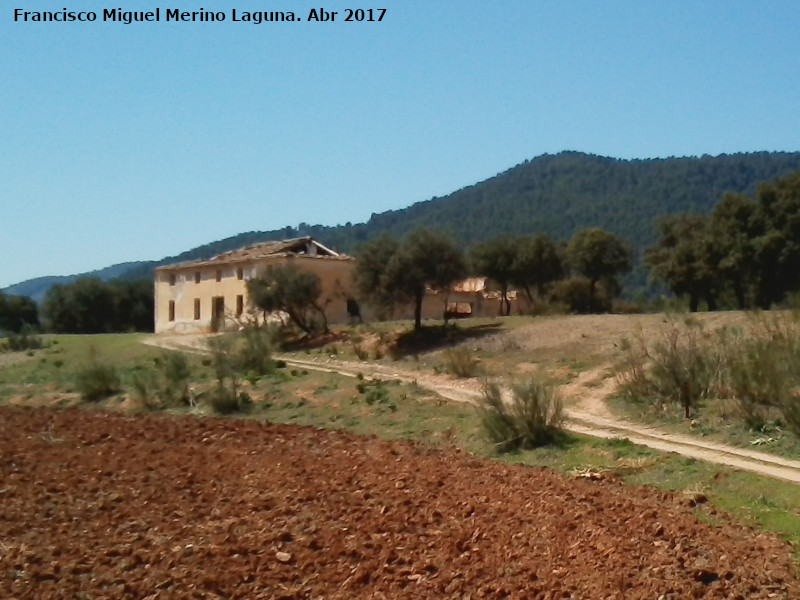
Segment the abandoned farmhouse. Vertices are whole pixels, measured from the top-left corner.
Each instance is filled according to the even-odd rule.
[[[218,255],[210,259],[179,263],[158,267],[155,272],[155,333],[197,333],[238,327],[239,320],[248,310],[247,280],[258,276],[271,265],[290,264],[298,269],[314,273],[321,279],[322,301],[329,324],[346,323],[352,318],[347,306],[358,306],[353,284],[354,258],[334,251],[309,237],[266,242]],[[449,290],[429,290],[423,304],[423,319],[441,319],[446,311],[461,316],[495,316],[500,310],[499,296],[486,288],[486,278],[477,277],[461,282]],[[400,319],[413,317],[413,306],[398,306],[392,317]],[[363,318],[370,319],[368,308],[360,308]]]

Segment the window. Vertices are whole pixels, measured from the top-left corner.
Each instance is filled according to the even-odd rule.
[[[199,284],[201,280],[201,275],[200,271],[196,271],[194,277],[196,285],[197,284]]]
[[[222,277],[222,270],[217,270],[216,273],[216,281],[219,282],[221,281]]]
[[[172,272],[169,276],[169,284],[170,286],[174,286],[176,283],[176,275],[173,273]]]
[[[237,279],[239,280],[243,280],[244,272],[243,273],[243,268],[239,267],[237,270]]]
[[[201,302],[199,298],[195,298],[194,301],[194,319],[198,321],[201,317]]]
[[[242,315],[243,314],[244,306],[244,299],[243,295],[237,295],[236,298],[236,316],[238,317]]]
[[[175,302],[172,300],[170,300],[169,303],[168,311],[169,313],[168,318],[170,322],[175,321]]]

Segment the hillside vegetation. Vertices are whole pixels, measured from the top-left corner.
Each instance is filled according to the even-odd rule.
[[[709,213],[727,191],[753,195],[758,183],[779,177],[800,169],[800,153],[763,152],[712,157],[624,160],[572,152],[544,155],[518,165],[485,181],[466,187],[447,196],[413,204],[407,208],[375,214],[365,223],[332,227],[305,224],[268,231],[249,232],[205,245],[164,260],[168,262],[209,257],[223,251],[264,240],[310,235],[342,251],[351,252],[360,244],[382,233],[400,237],[421,226],[446,230],[461,242],[470,245],[503,234],[545,233],[558,239],[566,239],[585,227],[603,228],[632,241],[638,249],[651,244],[656,240],[655,218],[664,214],[687,212]]]
[[[341,251],[352,252],[365,242],[383,233],[400,237],[421,226],[432,227],[446,231],[467,246],[505,234],[545,233],[556,239],[565,240],[587,226],[602,228],[631,241],[638,252],[655,242],[657,237],[655,219],[661,215],[679,213],[709,213],[727,192],[753,195],[759,182],[772,180],[800,169],[800,153],[764,152],[704,157],[624,160],[572,152],[564,152],[556,155],[544,155],[518,165],[485,181],[466,187],[447,196],[416,203],[404,209],[375,214],[365,223],[330,226],[302,224],[264,231],[253,231],[216,241],[158,261],[137,263],[117,275],[128,279],[150,278],[153,267],[174,262],[209,258],[219,253],[263,241],[310,235]],[[29,291],[18,289],[12,292],[29,295]],[[645,282],[640,272],[638,284]]]

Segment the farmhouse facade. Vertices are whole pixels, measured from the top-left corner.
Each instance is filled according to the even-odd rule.
[[[238,325],[238,320],[248,309],[247,280],[256,277],[272,265],[291,265],[301,270],[314,273],[321,279],[322,301],[330,323],[339,323],[348,321],[348,300],[353,300],[350,294],[354,261],[352,257],[335,252],[309,237],[260,243],[239,250],[223,253],[208,259],[162,266],[155,269],[155,333],[196,333],[229,329]]]
[[[271,265],[291,265],[300,270],[315,273],[320,279],[322,290],[321,302],[330,324],[345,323],[352,319],[351,313],[356,307],[364,318],[371,317],[358,304],[353,284],[354,258],[338,253],[309,237],[266,242],[217,255],[212,258],[161,266],[155,269],[155,333],[201,333],[236,328],[249,308],[247,280],[259,276]],[[448,290],[428,290],[422,306],[423,319],[441,319],[447,314],[453,317],[497,316],[500,312],[500,295],[489,289],[485,276],[464,280]],[[413,305],[398,305],[391,316],[396,319],[413,319]]]

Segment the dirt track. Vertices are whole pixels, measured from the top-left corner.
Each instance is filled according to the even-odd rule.
[[[563,387],[564,394],[576,403],[566,411],[568,419],[567,429],[575,432],[602,438],[614,438],[625,437],[635,443],[666,452],[673,452],[696,459],[729,466],[800,484],[800,462],[769,454],[706,441],[695,437],[665,433],[655,428],[635,423],[616,417],[604,409],[604,399],[613,391],[613,379],[603,378],[604,368],[583,373],[573,382]],[[480,396],[477,381],[455,381],[442,376],[425,376],[382,365],[341,361],[326,359],[319,361],[300,360],[286,357],[288,363],[306,368],[352,375],[359,372],[372,376],[414,381],[419,385],[448,399],[461,402],[474,403]]]
[[[127,417],[107,413],[0,408],[0,598],[268,598],[272,599],[419,598],[486,598],[672,600],[691,598],[784,599],[800,597],[788,545],[711,515],[723,523],[713,528],[700,522],[682,497],[650,489],[571,479],[551,472],[478,460],[458,451],[434,451],[408,443],[389,442],[337,432],[227,420],[158,416]]]
[[[563,387],[563,394],[573,402],[567,411],[568,421],[567,428],[575,432],[602,438],[628,438],[634,443],[667,452],[672,452],[700,460],[728,466],[800,484],[800,462],[767,453],[711,442],[694,437],[662,432],[656,428],[628,421],[615,416],[608,411],[604,401],[614,390],[614,379],[607,374],[608,367],[604,366],[581,373],[576,379]],[[351,376],[361,373],[369,376],[413,382],[447,399],[460,402],[473,403],[480,397],[479,384],[476,380],[454,380],[446,376],[438,376],[403,370],[401,365],[386,365],[378,363],[342,361],[329,358],[312,360],[300,359],[288,355],[281,357],[290,364],[305,368]],[[145,342],[160,347],[206,353],[204,336],[157,336]],[[593,328],[604,321],[592,316],[589,322]],[[611,335],[599,335],[606,345]],[[609,319],[620,315],[603,315]],[[627,322],[616,320],[615,326]],[[546,336],[537,336],[537,341]]]

